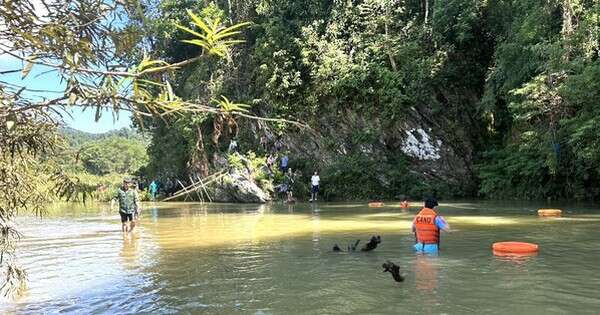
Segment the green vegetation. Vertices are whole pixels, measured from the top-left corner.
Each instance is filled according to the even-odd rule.
[[[46,157],[45,162],[49,165],[53,165],[56,169],[60,165],[61,172],[76,186],[61,192],[62,197],[77,200],[86,200],[90,197],[98,201],[107,201],[112,198],[125,177],[138,177],[141,169],[145,167],[148,161],[146,150],[147,140],[139,134],[129,129],[123,129],[100,134],[92,134],[62,127],[58,132],[65,140],[55,153]]]
[[[200,116],[212,114],[234,122],[237,112],[243,113],[244,107],[221,97],[227,106],[209,105],[194,98],[175,95],[171,82],[178,74],[186,71],[186,66],[229,57],[231,46],[240,43],[237,32],[247,25],[242,23],[225,26],[218,17],[199,21],[191,11],[181,25],[192,23],[203,27],[195,33],[193,41],[185,45],[196,47],[194,54],[173,63],[157,58],[150,44],[131,28],[124,25],[124,21],[142,26],[145,19],[138,1],[70,0],[41,1],[25,0],[4,2],[0,9],[0,57],[9,59],[16,69],[1,69],[0,74],[0,188],[3,192],[0,196],[0,272],[3,280],[0,284],[0,295],[13,296],[25,287],[26,273],[16,264],[15,247],[20,235],[14,226],[14,219],[18,212],[29,211],[41,213],[47,203],[57,196],[71,198],[83,192],[85,197],[95,187],[68,173],[78,164],[64,164],[73,157],[67,151],[62,162],[52,155],[60,153],[62,144],[56,131],[62,116],[74,107],[94,110],[96,121],[107,111],[117,114],[120,110],[132,113],[138,124],[156,119],[168,120],[170,116],[192,113]],[[129,171],[138,165],[122,166],[106,160],[106,152],[92,146],[85,148],[88,154],[83,156],[90,171],[101,174],[112,171]],[[58,91],[47,91],[34,88],[26,81],[20,82],[3,78],[19,72],[24,80],[33,72],[43,76],[51,73],[61,84]],[[139,147],[126,146],[126,151],[140,152]],[[177,29],[176,25],[170,24],[168,28]]]
[[[104,140],[84,145],[79,152],[81,160],[87,172],[97,175],[105,175],[110,173],[125,174],[132,174],[147,163],[146,149],[143,143],[132,141],[119,137],[112,137]]]
[[[6,254],[0,263],[8,284],[0,289],[13,288],[26,276],[13,262],[17,234],[12,222],[18,211],[38,210],[55,194],[69,197],[91,190],[113,174],[138,172],[147,178],[190,178],[205,176],[223,168],[229,141],[237,139],[240,152],[258,152],[250,160],[264,159],[279,134],[290,157],[290,167],[297,171],[296,196],[307,195],[308,177],[316,169],[320,170],[324,195],[330,199],[396,198],[402,195],[479,196],[491,198],[599,198],[600,118],[597,103],[600,98],[600,2],[596,0],[447,0],[365,0],[359,1],[253,0],[153,0],[108,2],[101,0],[50,1],[49,10],[33,10],[36,1],[10,1],[0,8],[0,53],[21,61],[21,68],[0,71],[0,76],[18,72],[25,78],[34,70],[53,71],[64,83],[62,91],[45,92],[0,80],[0,188],[7,193],[0,195],[0,253]],[[56,131],[60,114],[70,107],[91,108],[99,119],[105,111],[133,113],[135,127],[150,134],[146,160],[142,143],[111,136],[91,142],[72,137],[72,149],[62,149]],[[262,137],[270,137],[267,150],[259,144]],[[257,179],[269,185],[266,175],[258,171]],[[274,173],[276,183],[282,174]]]
[[[283,134],[291,159],[291,167],[309,175],[316,168],[321,170],[324,195],[331,199],[395,198],[404,194],[416,198],[431,194],[446,196],[478,196],[492,198],[599,198],[600,189],[597,182],[600,153],[597,145],[599,84],[599,2],[591,0],[562,1],[500,0],[405,1],[391,0],[338,1],[186,1],[153,1],[156,15],[147,20],[146,36],[152,39],[156,52],[164,58],[177,61],[195,54],[194,48],[182,46],[189,33],[169,27],[186,19],[186,9],[201,12],[201,17],[237,21],[251,21],[253,25],[244,32],[246,43],[234,48],[235,61],[217,60],[195,66],[175,79],[174,89],[177,95],[198,97],[208,103],[226,93],[252,106],[252,112],[262,115],[297,119],[311,126],[311,131],[287,125],[242,121],[232,129],[224,128],[222,119],[184,115],[169,122],[174,128],[169,128],[161,121],[149,126],[152,135],[149,156],[152,174],[168,173],[183,177],[217,167],[213,154],[225,151],[229,139],[237,137],[243,150],[261,151],[258,140],[264,134]],[[440,160],[417,160],[402,148],[408,131],[420,128],[442,143]]]

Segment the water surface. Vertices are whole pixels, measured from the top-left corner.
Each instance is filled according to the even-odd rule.
[[[146,204],[140,228],[130,236],[121,234],[118,214],[102,203],[84,207],[71,205],[54,208],[45,218],[23,217],[18,221],[25,238],[20,243],[19,260],[29,272],[29,288],[26,295],[14,303],[2,301],[0,313],[19,314],[62,313],[89,314],[120,313],[186,314],[193,313],[220,314],[481,314],[542,314],[595,313],[600,303],[597,266],[600,259],[598,240],[599,213],[594,207],[562,205],[566,212],[563,218],[538,218],[535,212],[540,205],[528,204],[468,203],[443,203],[438,209],[455,231],[442,235],[442,251],[438,257],[416,255],[411,248],[414,238],[410,230],[411,221],[418,208],[403,212],[399,207],[369,208],[362,204],[236,205],[227,204],[211,205],[184,203],[166,203]],[[518,259],[493,257],[490,247],[493,242],[507,240],[535,242],[542,248],[538,256]],[[373,234],[381,235],[383,242],[374,252],[335,253],[330,250],[336,242],[343,247],[357,239],[363,244]],[[381,264],[388,259],[398,264],[406,278],[404,283],[395,283],[389,273],[382,273]]]

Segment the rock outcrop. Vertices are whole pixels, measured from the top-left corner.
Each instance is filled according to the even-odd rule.
[[[269,193],[259,187],[255,181],[253,180],[251,167],[246,159],[240,156],[244,166],[243,168],[229,166],[230,171],[215,184],[213,196],[213,201],[220,202],[249,203],[264,203],[271,200]]]

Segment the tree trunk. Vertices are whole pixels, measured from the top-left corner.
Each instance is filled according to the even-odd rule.
[[[390,7],[386,7],[386,19],[384,23],[384,27],[385,37],[386,41],[385,42],[387,52],[390,62],[391,66],[395,73],[397,70],[397,66],[394,57],[392,53],[392,50],[390,46],[391,42],[389,34],[389,26],[388,24],[390,15],[389,8]]]
[[[562,4],[563,9],[562,16],[562,29],[561,34],[562,32],[563,37],[567,37],[573,33],[573,12],[571,4],[571,0],[563,0],[563,6]]]
[[[228,4],[229,18],[230,24],[233,25],[233,20],[232,7],[231,0],[228,0]]]
[[[429,9],[429,0],[424,0],[424,24],[426,24],[428,23]]]
[[[388,23],[386,22],[384,26],[385,30],[386,42],[386,48],[387,52],[392,68],[396,73],[397,70],[397,66],[394,57],[392,53],[392,49],[389,47],[390,39],[389,41],[388,27]]]
[[[209,176],[209,164],[204,145],[203,135],[202,130],[199,124],[196,128],[197,134],[197,138],[194,152],[192,156],[192,164],[191,162],[192,173],[198,174],[199,176],[204,177]]]
[[[564,60],[570,60],[570,55],[571,47],[569,39],[573,33],[574,29],[573,20],[573,10],[571,0],[563,0],[562,9],[562,28],[561,33],[563,41],[564,54],[563,56]]]

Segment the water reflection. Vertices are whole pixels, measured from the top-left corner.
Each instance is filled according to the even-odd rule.
[[[120,253],[121,260],[124,267],[131,269],[137,269],[140,264],[138,252],[140,239],[139,235],[137,231],[133,233],[122,233],[123,242]]]
[[[506,313],[507,307],[516,313],[579,313],[595,309],[600,301],[594,293],[600,282],[595,275],[598,254],[593,236],[600,216],[589,211],[575,209],[566,217],[556,220],[541,220],[527,209],[509,208],[505,205],[491,207],[465,203],[460,205],[443,204],[441,212],[456,231],[444,235],[443,252],[439,257],[415,254],[412,249],[413,238],[410,227],[414,212],[404,212],[399,208],[372,209],[356,204],[205,205],[182,203],[168,204],[148,203],[140,226],[134,234],[124,236],[119,230],[118,216],[101,205],[93,209],[68,206],[62,213],[58,210],[44,220],[22,218],[25,236],[21,246],[21,261],[30,272],[30,293],[16,304],[1,303],[0,312],[35,313],[268,313],[296,314],[367,313]],[[493,242],[506,240],[532,241],[541,244],[539,256],[519,259],[493,256],[490,247]],[[374,252],[334,253],[330,249],[336,242],[343,247],[357,239],[366,240],[372,235],[382,235],[382,243]],[[381,263],[389,259],[398,264],[408,280],[398,284],[381,271]]]
[[[416,289],[424,293],[431,294],[437,289],[438,285],[438,268],[436,263],[437,259],[437,254],[416,254],[415,262],[414,267],[414,272]]]

